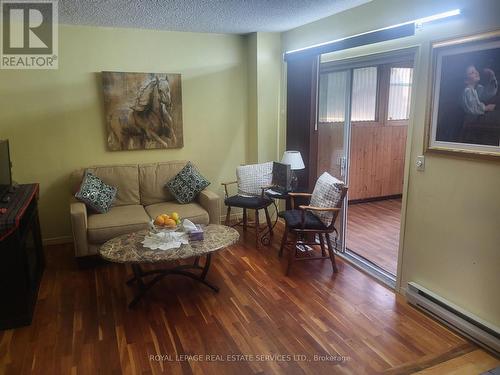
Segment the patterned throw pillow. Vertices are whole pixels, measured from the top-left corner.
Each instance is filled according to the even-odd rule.
[[[179,203],[184,204],[192,202],[198,194],[211,183],[203,177],[194,166],[189,161],[184,168],[173,178],[165,185],[166,187]]]
[[[321,207],[337,207],[341,198],[343,188],[345,183],[325,172],[318,178],[312,194],[310,202],[310,206]],[[333,218],[334,214],[333,212],[328,212],[310,211],[316,216],[327,226],[329,226]]]
[[[109,211],[115,199],[117,191],[117,188],[106,184],[101,179],[89,172],[86,172],[81,185],[78,191],[75,195],[77,199],[83,202],[92,209],[100,213],[105,213]]]
[[[261,187],[270,186],[272,182],[272,174],[273,162],[266,162],[266,163],[246,165],[237,167],[236,171],[238,187],[238,195],[245,196],[260,196],[262,192]]]

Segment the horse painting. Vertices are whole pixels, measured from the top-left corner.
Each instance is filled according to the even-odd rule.
[[[110,150],[129,150],[163,148],[177,148],[183,146],[182,127],[182,112],[180,74],[155,74],[131,73],[103,72],[103,83],[108,135],[107,142]]]

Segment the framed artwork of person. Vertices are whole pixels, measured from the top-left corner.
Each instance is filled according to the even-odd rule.
[[[462,153],[462,154],[495,157],[500,157],[500,92],[498,88],[498,79],[500,79],[500,30],[492,32],[433,43],[430,70],[431,84],[429,96],[428,119],[426,135],[426,150],[430,151]]]

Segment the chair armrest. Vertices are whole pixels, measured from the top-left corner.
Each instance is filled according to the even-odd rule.
[[[85,256],[89,255],[88,247],[87,232],[87,210],[85,204],[76,200],[77,199],[72,198],[70,205],[70,213],[72,229],[75,251],[75,255],[78,257]]]
[[[321,207],[318,207],[306,205],[301,205],[300,204],[299,209],[304,210],[322,211],[325,212],[336,212],[342,210],[339,208]]]
[[[299,196],[308,197],[312,196],[312,193],[296,192],[290,192],[287,194],[291,197]]]
[[[224,188],[225,194],[225,198],[228,198],[229,197],[228,190],[228,185],[237,184],[237,181],[232,181],[228,182],[222,182],[221,184]]]
[[[220,224],[220,217],[221,213],[220,204],[220,197],[215,193],[209,190],[205,189],[199,193],[198,197],[198,201],[203,208],[208,212],[209,216],[209,220],[210,224]]]
[[[334,223],[338,214],[339,211],[341,211],[341,208],[327,207],[318,207],[306,205],[300,205],[299,208],[301,211],[301,224],[302,228],[304,228],[305,222],[305,213],[308,209],[309,211],[330,212],[336,212],[337,214],[334,214],[332,220],[328,226],[329,230],[333,229]]]
[[[298,193],[290,192],[289,191],[288,195],[290,198],[291,209],[294,209],[295,205],[295,197],[310,197],[313,195],[310,193],[302,193],[296,192]]]

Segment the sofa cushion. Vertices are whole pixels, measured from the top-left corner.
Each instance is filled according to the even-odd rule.
[[[192,163],[188,162],[184,168],[173,178],[167,182],[166,187],[179,203],[184,204],[190,203],[195,200],[196,196],[211,183],[203,176],[200,173]]]
[[[152,219],[156,218],[159,214],[170,214],[173,212],[177,212],[182,219],[188,219],[196,224],[209,224],[209,217],[208,212],[196,203],[180,204],[174,201],[169,201],[171,202],[166,202],[149,205],[145,207],[146,212]]]
[[[126,206],[122,206],[112,207],[107,213],[101,214],[92,214],[88,216],[88,238],[90,242],[101,244],[117,236],[128,233],[141,230],[148,228],[150,219],[142,205],[128,205]]]
[[[141,204],[145,205],[145,206],[157,203],[174,200],[174,198],[170,192],[165,188],[165,184],[179,173],[187,163],[186,161],[171,161],[171,162],[144,164],[139,165],[139,180]]]
[[[116,187],[108,185],[96,176],[89,172],[87,172],[78,191],[75,195],[76,198],[98,213],[105,213],[109,211],[116,196],[117,191]]]
[[[117,188],[117,194],[113,206],[134,205],[140,204],[139,189],[138,165],[117,165],[115,166],[99,166],[87,168],[87,170],[99,178],[107,184]]]

